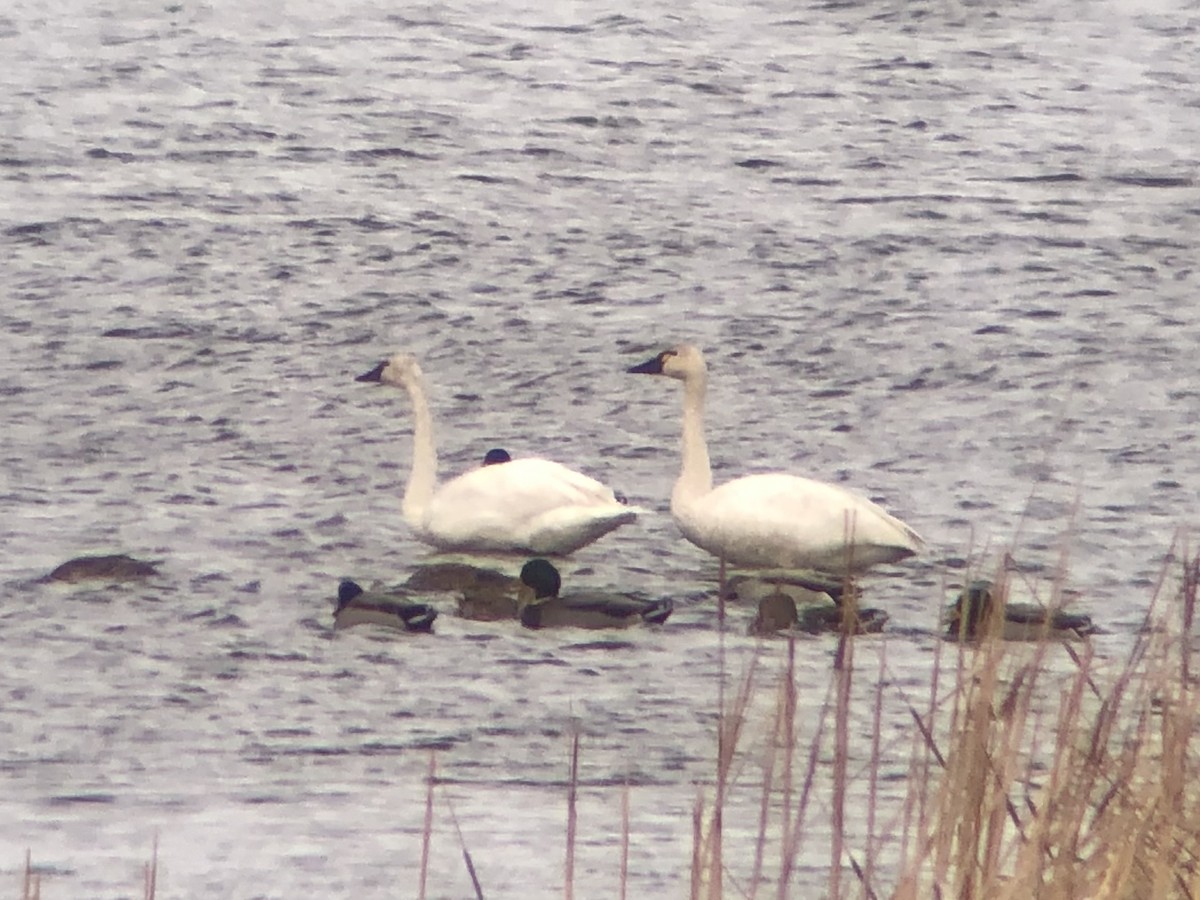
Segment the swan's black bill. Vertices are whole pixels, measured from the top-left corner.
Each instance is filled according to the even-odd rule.
[[[642,363],[629,368],[626,372],[637,374],[663,374],[663,363],[665,354],[660,354]]]
[[[382,373],[388,363],[386,361],[380,363],[370,371],[356,377],[356,382],[361,382],[382,383]]]

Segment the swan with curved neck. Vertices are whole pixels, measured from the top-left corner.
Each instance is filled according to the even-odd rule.
[[[600,538],[612,530],[637,518],[637,510],[619,501],[612,490],[592,478],[548,459],[522,458],[481,466],[439,485],[433,425],[420,366],[411,355],[397,354],[355,380],[399,387],[408,393],[414,416],[412,464],[402,504],[404,518],[419,540],[443,550],[478,552],[515,552],[555,555],[566,555]]]
[[[705,436],[703,419],[708,373],[701,350],[691,345],[679,345],[627,370],[632,373],[663,375],[683,382],[682,466],[671,496],[671,514],[687,540],[734,567],[757,569],[814,569],[830,573],[848,573],[913,556],[924,544],[915,531],[871,501],[834,485],[785,473],[769,473],[744,476],[714,488]]]

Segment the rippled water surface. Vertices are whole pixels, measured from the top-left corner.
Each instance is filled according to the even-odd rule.
[[[710,365],[708,432],[716,477],[783,467],[865,491],[927,536],[928,553],[866,580],[867,601],[892,613],[891,634],[861,643],[865,660],[886,645],[884,795],[901,796],[912,724],[903,699],[927,682],[944,591],[1007,547],[1036,581],[1066,561],[1081,606],[1107,628],[1098,652],[1119,659],[1143,613],[1172,539],[1196,508],[1200,96],[1197,3],[1008,3],[397,4],[89,3],[11,4],[0,17],[0,215],[3,552],[0,870],[15,874],[29,846],[51,897],[130,896],[158,832],[164,893],[192,897],[415,896],[430,750],[445,781],[435,808],[429,896],[470,896],[454,816],[489,896],[560,897],[569,733],[582,732],[577,897],[614,896],[618,881],[622,784],[630,783],[630,896],[686,896],[695,798],[713,775],[718,654],[713,561],[680,539],[666,509],[678,461],[678,388],[622,371],[679,339],[702,345]],[[591,634],[459,621],[445,603],[433,637],[328,630],[337,578],[399,580],[425,555],[399,518],[412,434],[404,397],[352,379],[398,348],[418,353],[429,378],[444,472],[472,465],[489,446],[554,457],[612,483],[651,513],[572,557],[568,580],[677,598],[670,623],[596,644]],[[67,557],[118,551],[162,561],[160,578],[139,586],[61,586],[33,582]],[[742,637],[749,610],[731,610],[728,669],[777,676],[784,647]],[[752,789],[731,800],[726,845],[731,877],[748,876],[758,802]],[[826,884],[828,815],[819,808],[794,882],[797,897]],[[810,718],[825,697],[833,643],[806,639],[797,648]],[[866,663],[859,734],[869,736],[875,662]],[[769,696],[747,734],[750,760],[769,726]]]

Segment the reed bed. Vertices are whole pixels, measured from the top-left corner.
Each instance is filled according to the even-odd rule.
[[[829,865],[824,896],[831,898],[1057,898],[1200,898],[1200,762],[1189,751],[1198,724],[1190,638],[1200,577],[1200,561],[1177,544],[1152,599],[1146,621],[1128,658],[1101,666],[1088,643],[987,641],[976,645],[947,644],[938,656],[925,703],[905,699],[914,723],[905,801],[899,814],[879,797],[879,778],[885,767],[879,727],[888,678],[887,643],[871,641],[878,654],[876,672],[855,665],[855,637],[842,636],[819,720],[802,736],[796,727],[795,648],[789,648],[763,758],[758,765],[758,828],[749,883],[736,884],[714,857],[722,851],[720,806],[730,797],[732,756],[727,744],[719,754],[708,816],[698,827],[692,871],[692,897],[813,896],[813,885],[797,883],[794,872],[804,842],[828,843]],[[873,738],[862,757],[852,758],[848,738],[856,679],[873,679]],[[723,712],[721,733],[735,736],[744,730],[751,673]],[[770,846],[780,854],[774,872],[766,863]],[[814,829],[816,806],[829,818]],[[1051,585],[1051,606],[1061,595],[1061,584]],[[1001,596],[1006,591],[1003,569],[995,581]],[[818,804],[814,800],[821,783],[827,792]],[[862,820],[848,826],[850,812]]]
[[[938,896],[969,898],[1192,898],[1200,893],[1196,862],[1200,844],[1200,791],[1196,787],[1198,762],[1188,753],[1196,727],[1196,691],[1189,674],[1190,626],[1195,609],[1197,560],[1183,554],[1174,577],[1164,575],[1130,657],[1102,671],[1089,646],[1040,642],[1022,653],[998,640],[961,652],[954,661],[954,685],[946,714],[950,726],[942,746],[934,739],[937,708],[925,716],[923,766],[908,788],[916,812],[904,871],[890,896],[900,899]],[[1066,651],[1075,669],[1064,677],[1050,676],[1046,658],[1051,649]]]

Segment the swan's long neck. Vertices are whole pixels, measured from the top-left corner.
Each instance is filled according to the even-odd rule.
[[[412,464],[403,500],[403,514],[410,527],[419,528],[423,522],[424,516],[433,496],[437,478],[437,457],[431,416],[423,385],[414,380],[405,384],[413,410],[414,423]]]
[[[712,476],[705,438],[703,418],[707,378],[706,373],[700,372],[687,378],[684,383],[682,445],[682,464],[680,474],[672,493],[672,508],[674,509],[706,494],[712,489]]]

